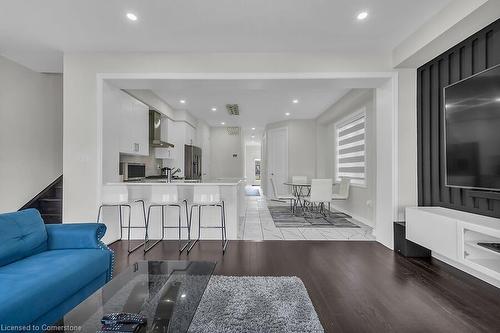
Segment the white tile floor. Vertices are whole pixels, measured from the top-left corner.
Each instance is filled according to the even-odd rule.
[[[352,222],[360,226],[360,228],[277,228],[272,219],[271,215],[267,206],[267,202],[264,196],[246,196],[247,208],[245,218],[240,222],[239,235],[239,239],[246,240],[374,240],[375,238],[372,233],[372,228],[354,219],[348,219]]]

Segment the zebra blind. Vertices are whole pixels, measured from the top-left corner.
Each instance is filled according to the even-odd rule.
[[[365,127],[366,114],[363,112],[336,126],[336,178],[338,182],[342,177],[351,178],[351,184],[366,185],[366,163]]]

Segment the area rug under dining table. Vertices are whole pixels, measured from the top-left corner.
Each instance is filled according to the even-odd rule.
[[[298,212],[293,214],[289,206],[268,206],[272,218],[276,227],[280,228],[293,227],[311,227],[318,228],[316,227],[349,228],[361,228],[347,219],[352,217],[351,216],[342,212],[336,211],[330,211],[326,210],[322,213],[315,211]],[[301,208],[297,208],[299,211]]]

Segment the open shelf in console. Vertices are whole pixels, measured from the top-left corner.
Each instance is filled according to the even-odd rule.
[[[500,274],[500,252],[484,245],[487,244],[500,244],[500,237],[498,237],[465,227],[463,229],[463,259],[473,264],[476,268],[481,270],[486,269],[492,271],[493,273]]]

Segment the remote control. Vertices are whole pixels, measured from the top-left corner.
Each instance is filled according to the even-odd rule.
[[[129,324],[118,323],[114,324],[108,325],[103,325],[100,331],[95,332],[97,333],[134,333],[139,332],[140,328],[144,325],[142,324]]]
[[[103,316],[103,317],[101,321],[103,325],[120,324],[146,324],[147,320],[146,317],[140,314],[128,313],[113,313]]]

